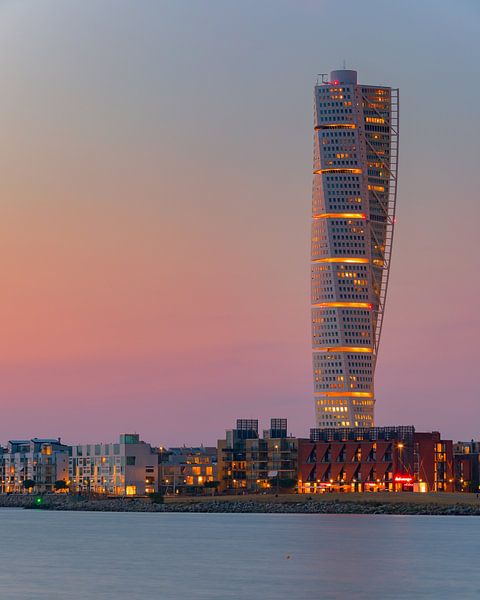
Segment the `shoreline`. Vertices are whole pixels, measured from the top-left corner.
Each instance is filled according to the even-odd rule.
[[[473,495],[464,498],[457,494],[448,495],[453,497],[441,497],[437,494],[427,497],[423,494],[415,496],[397,498],[391,494],[384,498],[371,493],[367,497],[354,498],[349,495],[342,494],[335,497],[286,495],[253,497],[249,496],[233,496],[190,498],[166,498],[164,503],[156,503],[144,498],[92,498],[62,495],[12,495],[0,496],[0,508],[16,508],[61,511],[122,512],[175,513],[199,513],[316,514],[380,514],[401,515],[480,516],[480,501]],[[42,498],[41,504],[37,504],[35,498]]]

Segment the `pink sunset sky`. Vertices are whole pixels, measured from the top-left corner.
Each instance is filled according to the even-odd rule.
[[[309,239],[311,190],[313,85],[317,73],[340,67],[344,58],[363,83],[400,87],[400,183],[391,282],[376,378],[376,420],[379,425],[410,424],[458,439],[479,438],[480,411],[477,384],[479,320],[478,141],[480,137],[478,55],[480,8],[476,0],[387,3],[379,0],[365,3],[303,0],[176,2],[125,0],[27,1],[0,4],[0,165],[2,186],[0,332],[0,443],[16,437],[61,436],[66,443],[112,441],[123,431],[137,431],[149,442],[166,445],[213,443],[239,418],[287,417],[293,434],[305,435],[314,424],[309,319]]]

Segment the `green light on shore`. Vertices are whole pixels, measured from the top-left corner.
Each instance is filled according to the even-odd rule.
[[[35,502],[36,505],[41,505],[43,502],[43,498],[39,497],[36,497]]]

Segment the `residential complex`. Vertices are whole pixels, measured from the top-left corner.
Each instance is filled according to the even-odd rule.
[[[30,440],[12,440],[8,442],[7,447],[0,450],[0,465],[1,487],[2,493],[25,492],[34,481],[37,491],[47,492],[54,491],[56,482],[68,481],[69,447],[61,443],[61,439],[46,439],[34,438]]]
[[[158,476],[159,452],[145,442],[141,441],[138,434],[121,434],[118,443],[103,443],[72,446],[72,451],[69,466],[69,476],[72,490],[79,493],[93,493],[134,496],[158,492]]]
[[[206,493],[217,487],[217,449],[213,447],[184,447],[160,448],[159,491],[165,494],[191,494]]]
[[[314,389],[317,426],[326,428],[363,427],[374,426],[374,374],[381,333],[389,273],[396,203],[398,152],[398,90],[384,86],[357,84],[357,71],[339,70],[322,77],[315,87],[314,110],[314,142],[311,253],[311,301]]]
[[[319,493],[327,491],[361,492],[366,491],[398,491],[437,492],[454,490],[454,468],[452,442],[442,439],[439,432],[426,433],[416,432],[413,426],[398,426],[394,427],[311,429],[310,440],[302,440],[299,447],[298,492],[303,493]]]
[[[480,492],[480,442],[472,440],[469,442],[458,442],[453,446],[455,468],[456,491],[476,493]]]
[[[126,496],[147,496],[153,494],[165,496],[259,493],[286,493],[315,494],[333,492],[376,492],[380,491],[443,492],[480,492],[480,441],[454,443],[443,438],[439,432],[417,432],[413,426],[329,428],[312,428],[309,437],[294,437],[288,433],[287,419],[270,419],[270,426],[260,433],[258,419],[237,419],[235,428],[229,429],[215,447],[198,446],[156,447],[140,440],[139,434],[120,434],[118,442],[68,446],[57,439],[13,440],[0,449],[1,494],[66,492],[83,495]]]
[[[295,488],[297,477],[297,467],[298,439],[287,435],[287,419],[271,419],[270,429],[263,431],[263,438],[258,435],[258,420],[252,419],[238,419],[235,429],[227,430],[225,439],[218,440],[218,473],[221,491],[256,491],[274,489],[281,490]]]

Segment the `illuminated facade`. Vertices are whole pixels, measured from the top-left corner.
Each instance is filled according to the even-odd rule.
[[[297,474],[298,438],[287,435],[287,419],[275,418],[270,421],[270,429],[264,430],[261,438],[258,431],[258,419],[237,419],[237,428],[226,431],[226,438],[218,441],[218,468],[219,490],[223,492],[246,492],[287,491],[293,489],[296,483]]]
[[[69,447],[61,443],[61,439],[50,439],[35,438],[28,440],[12,440],[8,442],[7,448],[0,450],[1,493],[24,493],[31,486],[26,487],[28,482],[33,482],[32,488],[37,492],[54,492],[56,482],[68,482]]]
[[[416,432],[413,426],[395,426],[397,427],[333,428],[310,429],[310,440],[299,440],[298,492],[308,494],[334,491],[345,492],[407,491],[422,492],[450,492],[454,491],[453,457],[452,440],[443,440],[439,432]]]
[[[217,481],[217,447],[189,447],[183,446],[166,449],[160,448],[159,489],[163,494],[192,494],[211,493]]]
[[[313,361],[316,422],[318,427],[369,427],[374,425],[374,373],[382,325],[390,265],[396,202],[398,153],[398,89],[380,86],[358,85],[356,70],[332,71],[329,81],[324,74],[315,87],[314,118],[314,153],[312,207],[311,283]]]
[[[469,442],[458,442],[453,446],[454,460],[456,491],[463,492],[480,493],[480,442],[472,440]]]
[[[145,442],[141,441],[138,434],[121,434],[118,443],[111,443],[89,444],[72,446],[72,450],[68,468],[71,491],[78,493],[91,493],[127,496],[143,495],[158,492],[159,452]]]

